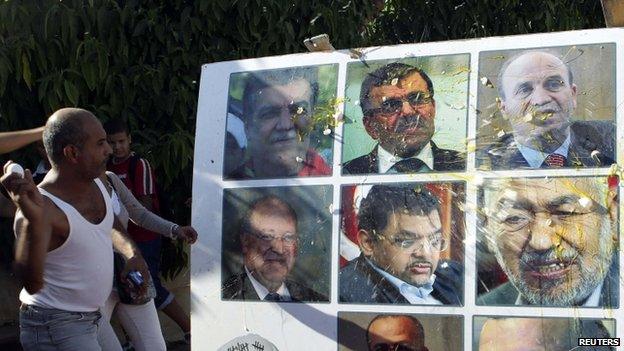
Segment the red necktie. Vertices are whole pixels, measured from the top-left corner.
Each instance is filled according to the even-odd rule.
[[[566,160],[565,156],[555,153],[547,156],[545,160],[544,159],[544,164],[551,168],[559,168],[564,166]]]

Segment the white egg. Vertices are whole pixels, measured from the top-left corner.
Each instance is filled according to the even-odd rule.
[[[24,176],[24,170],[22,166],[16,163],[12,163],[8,166],[7,171],[7,173],[15,173],[19,175],[19,176],[23,178]]]

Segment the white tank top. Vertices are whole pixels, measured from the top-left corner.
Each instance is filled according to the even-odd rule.
[[[100,179],[95,179],[106,204],[106,216],[99,224],[93,224],[86,220],[74,207],[39,187],[40,192],[56,204],[66,216],[69,223],[69,234],[65,242],[59,247],[47,253],[44,268],[44,284],[41,290],[31,296],[24,288],[20,294],[20,300],[26,304],[77,312],[90,312],[98,310],[104,303],[111,291],[113,280],[113,257],[111,233],[114,217],[110,198]]]

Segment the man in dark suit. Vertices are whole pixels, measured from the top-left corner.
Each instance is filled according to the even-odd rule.
[[[465,167],[465,159],[457,151],[438,148],[431,139],[435,131],[435,105],[433,84],[425,72],[416,67],[401,63],[392,63],[382,67],[367,75],[362,84],[360,94],[360,103],[363,113],[363,123],[367,133],[379,143],[370,153],[346,162],[343,166],[343,172],[347,174],[390,173],[408,173],[438,171],[463,171]]]
[[[487,147],[478,159],[484,168],[495,169],[573,167],[608,167],[615,162],[615,130],[613,122],[601,121],[582,121],[572,122],[571,117],[577,105],[577,87],[573,81],[573,74],[569,67],[557,57],[547,52],[529,51],[510,58],[501,68],[498,79],[500,100],[499,106],[504,118],[509,121],[512,131]]]
[[[607,188],[605,177],[590,177],[538,179],[523,178],[494,180],[486,184],[484,195],[484,213],[488,216],[484,225],[487,242],[508,279],[505,283],[480,296],[476,302],[481,305],[533,305],[567,307],[577,306],[617,308],[619,297],[619,263],[617,251],[617,189]]]
[[[306,302],[315,301],[328,301],[327,297],[313,290],[287,278],[295,263],[298,241],[296,212],[287,202],[275,196],[266,196],[253,202],[242,221],[240,235],[244,263],[243,272],[227,279],[222,285],[222,295],[224,299],[245,300],[260,300],[278,302],[302,301]]]
[[[342,269],[339,274],[339,302],[356,303],[434,304],[462,305],[463,300],[463,267],[457,262],[440,260],[440,253],[448,247],[448,241],[444,236],[440,219],[438,200],[426,188],[411,186],[374,185],[360,204],[358,240],[362,254]]]

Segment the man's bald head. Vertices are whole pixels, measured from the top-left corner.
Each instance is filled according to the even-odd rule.
[[[419,320],[412,316],[408,315],[377,315],[370,323],[366,332],[368,346],[370,351],[385,350],[394,350],[401,346],[400,350],[426,351],[424,329]]]
[[[564,67],[567,72],[568,83],[573,85],[573,73],[569,65],[565,63],[556,55],[548,51],[539,51],[531,50],[521,52],[508,58],[502,65],[497,78],[498,84],[497,88],[501,99],[505,101],[506,97],[503,81],[506,77],[507,69],[519,60],[529,59],[530,60],[538,60],[542,57],[549,58],[554,62],[559,64],[559,66]]]
[[[63,159],[63,149],[68,145],[74,145],[81,148],[88,136],[84,130],[83,125],[84,121],[89,119],[98,120],[90,111],[78,108],[64,108],[54,112],[48,119],[43,134],[43,141],[48,158],[53,166],[58,166]]]
[[[577,87],[573,82],[573,77],[570,68],[557,56],[544,51],[530,51],[511,58],[501,69],[498,82],[500,98],[499,108],[504,117],[510,124],[515,142],[525,147],[549,154],[558,149],[570,135],[569,127],[572,122],[572,116],[577,106]]]

